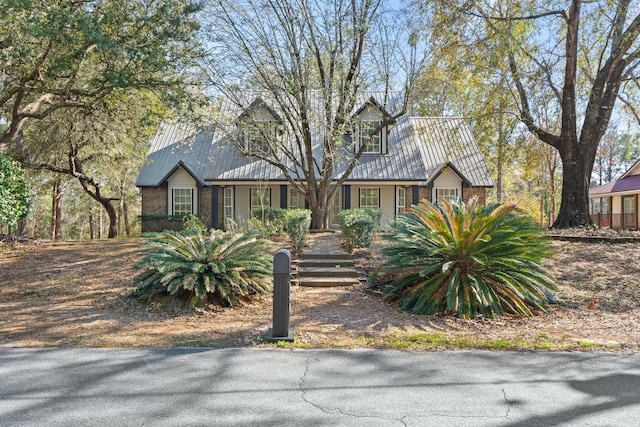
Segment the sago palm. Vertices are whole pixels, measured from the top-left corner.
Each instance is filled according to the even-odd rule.
[[[392,300],[400,301],[401,308],[411,312],[432,315],[442,311],[473,318],[480,313],[486,319],[506,312],[530,316],[536,311],[546,311],[553,284],[542,265],[542,260],[550,255],[550,246],[540,235],[529,219],[518,211],[515,205],[508,204],[485,207],[478,204],[476,198],[467,204],[452,204],[444,201],[434,205],[424,202],[412,208],[392,225],[392,231],[386,238],[393,243],[382,251],[388,258],[388,262],[376,275],[376,279],[386,283],[385,292]]]
[[[139,264],[144,270],[136,279],[137,288],[133,295],[144,301],[155,301],[161,303],[175,301],[181,305],[190,307],[213,302],[231,306],[238,304],[252,294],[263,294],[271,291],[272,265],[271,258],[267,249],[268,241],[257,238],[257,232],[240,233],[234,235],[217,229],[204,234],[194,228],[180,232],[168,231],[150,234],[145,246],[151,249],[143,258]]]

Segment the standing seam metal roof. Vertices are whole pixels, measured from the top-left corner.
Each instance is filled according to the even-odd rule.
[[[390,129],[388,136],[388,153],[381,155],[362,155],[347,181],[417,181],[424,184],[429,182],[449,164],[459,171],[472,186],[489,187],[494,185],[468,123],[464,119],[436,117],[431,118],[402,116]],[[136,186],[158,186],[181,161],[200,181],[284,181],[285,177],[280,170],[264,161],[243,156],[229,138],[231,125],[219,125],[212,131],[198,131],[188,124],[178,123],[171,125],[163,125],[151,144],[147,160],[140,173]],[[221,110],[222,123],[232,123],[250,105],[259,97],[268,103],[269,98],[263,92],[244,92],[237,102],[226,101]],[[318,118],[312,122],[314,156],[321,158],[322,120]],[[338,178],[346,169],[353,153],[344,150],[335,167],[334,178]],[[361,95],[355,109],[360,107],[378,93],[366,92]],[[320,96],[311,98],[318,108],[311,111],[320,111]],[[393,115],[392,102],[384,108]]]

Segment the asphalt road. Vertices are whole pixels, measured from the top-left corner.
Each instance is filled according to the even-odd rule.
[[[179,425],[266,426],[619,426],[640,425],[640,354],[576,353],[526,353],[471,351],[421,353],[369,350],[354,350],[162,349],[11,349],[0,349],[0,426],[175,426]]]

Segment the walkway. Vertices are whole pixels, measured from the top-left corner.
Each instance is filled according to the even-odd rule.
[[[308,247],[303,250],[301,257],[298,263],[298,273],[292,283],[302,286],[321,287],[350,286],[359,283],[358,275],[354,267],[354,263],[351,257],[340,245],[340,233],[334,232],[327,232],[323,233],[310,233]]]

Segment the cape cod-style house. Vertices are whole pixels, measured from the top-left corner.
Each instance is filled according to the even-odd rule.
[[[640,229],[640,219],[638,215],[640,208],[639,200],[640,190],[640,159],[635,164],[630,167],[619,179],[602,185],[591,188],[589,192],[591,215],[593,222],[598,225],[615,229],[621,229],[636,230]]]
[[[222,228],[232,220],[238,224],[245,224],[255,207],[305,208],[305,197],[294,188],[279,169],[262,160],[242,154],[233,135],[244,140],[245,148],[260,143],[260,137],[247,123],[265,123],[274,125],[274,131],[286,137],[286,129],[273,105],[259,93],[244,93],[241,101],[223,101],[220,124],[209,130],[200,130],[187,123],[164,124],[151,142],[149,153],[136,182],[142,193],[143,232],[173,227],[162,218],[192,213],[199,216],[204,223],[215,228]],[[374,91],[362,96],[352,115],[352,131],[344,135],[344,158],[348,159],[361,144],[368,144],[349,177],[341,186],[331,205],[329,225],[337,227],[337,214],[344,209],[363,207],[380,207],[383,212],[381,224],[383,228],[404,209],[424,199],[434,202],[439,199],[466,200],[477,195],[484,204],[487,189],[494,184],[467,122],[460,118],[434,118],[402,116],[369,139],[369,130],[380,126],[384,117],[390,117],[391,104],[382,102]],[[321,156],[322,126],[314,126],[314,156]],[[340,176],[347,166],[348,160],[336,164],[335,177]],[[236,128],[237,132],[230,132],[229,128]],[[360,137],[367,134],[366,142]]]

